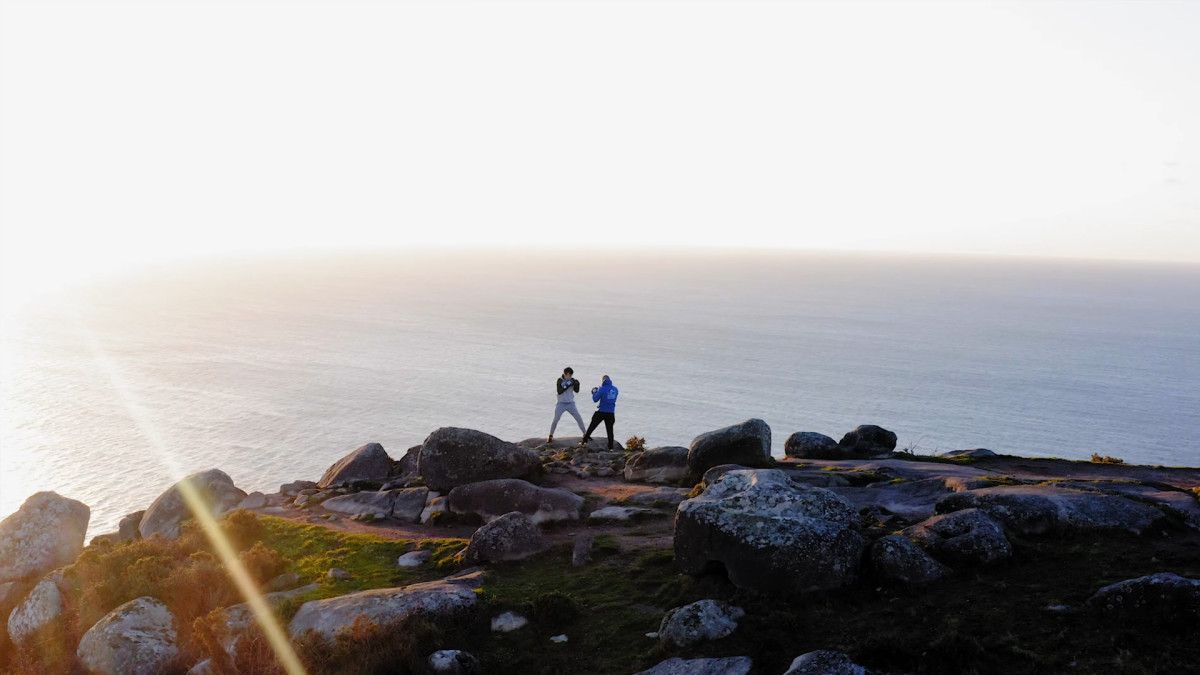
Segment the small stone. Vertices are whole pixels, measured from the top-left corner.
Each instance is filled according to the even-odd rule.
[[[568,642],[568,636],[565,634],[561,634],[550,637],[550,641],[554,643],[564,643]]]
[[[438,650],[430,655],[427,662],[430,671],[436,675],[475,675],[482,672],[479,662],[472,654],[459,650]]]
[[[506,611],[492,618],[491,623],[491,630],[494,632],[511,632],[519,629],[527,625],[528,621],[525,617],[510,611]]]
[[[572,553],[572,566],[579,567],[584,565],[591,561],[591,554],[594,543],[594,536],[590,533],[585,532],[576,535]]]
[[[351,574],[347,571],[343,569],[334,567],[329,569],[327,575],[330,579],[339,580],[347,580],[351,578]]]
[[[427,562],[431,558],[432,552],[427,550],[418,550],[408,552],[400,556],[397,560],[397,566],[407,568],[419,567]]]

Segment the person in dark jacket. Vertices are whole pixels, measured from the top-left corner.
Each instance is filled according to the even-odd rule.
[[[585,429],[583,421],[574,401],[574,395],[579,392],[580,384],[578,380],[573,378],[573,369],[568,367],[563,370],[562,376],[558,378],[555,385],[557,397],[557,401],[550,434],[546,443],[552,443],[556,428],[563,413],[569,413],[575,420],[581,432]]]
[[[598,404],[598,409],[593,415],[590,424],[581,441],[580,446],[586,446],[589,442],[591,435],[602,421],[605,425],[609,451],[614,449],[614,440],[615,406],[619,392],[608,375],[603,375],[601,387],[592,388],[592,400]]]

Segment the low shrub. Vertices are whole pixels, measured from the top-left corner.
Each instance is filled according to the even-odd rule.
[[[1091,457],[1091,463],[1110,464],[1124,464],[1124,460],[1116,457],[1104,455],[1097,453],[1093,453]]]
[[[645,438],[637,436],[633,436],[625,441],[624,447],[625,451],[630,453],[637,452],[645,451]]]

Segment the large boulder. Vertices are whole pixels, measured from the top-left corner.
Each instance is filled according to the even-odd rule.
[[[887,453],[894,451],[897,443],[897,435],[893,432],[875,425],[861,425],[844,435],[839,444],[843,450],[855,456],[870,456]]]
[[[565,489],[540,487],[520,479],[496,479],[461,485],[454,488],[448,494],[447,507],[452,513],[477,515],[485,521],[490,521],[504,514],[516,511],[527,515],[535,523],[580,519],[584,498]]]
[[[869,670],[855,663],[844,653],[832,650],[819,650],[804,654],[795,658],[784,675],[866,675]]]
[[[145,514],[145,510],[140,510],[126,515],[119,521],[116,540],[120,542],[133,541],[141,537],[139,530],[140,523]]]
[[[1012,554],[1012,548],[1004,533],[1002,526],[994,519],[979,509],[968,509],[931,517],[900,532],[937,558],[951,565],[983,565],[997,562],[1010,558]]]
[[[1088,606],[1116,619],[1137,622],[1147,622],[1180,626],[1200,626],[1200,579],[1187,578],[1173,573],[1158,573],[1114,583],[1100,588],[1087,602]]]
[[[503,515],[480,527],[472,535],[463,555],[465,561],[469,563],[494,562],[523,559],[544,550],[546,545],[539,528],[528,515],[518,512],[512,512]]]
[[[174,616],[165,604],[151,597],[139,597],[116,608],[102,618],[83,635],[76,651],[77,657],[88,671],[103,675],[156,675],[167,669],[177,658],[179,654]]]
[[[872,544],[870,550],[870,560],[876,578],[886,583],[909,586],[919,586],[939,580],[949,574],[951,570],[933,558],[911,540],[901,535],[889,535],[879,539]]]
[[[58,587],[51,579],[44,579],[37,584],[20,604],[12,610],[7,622],[8,633],[13,643],[21,644],[41,629],[51,624],[59,618],[63,609],[63,597]]]
[[[649,669],[641,672],[636,675],[745,675],[750,672],[753,664],[751,657],[739,656],[737,657],[684,659],[676,657],[661,662]]]
[[[695,477],[701,476],[710,468],[724,464],[736,464],[751,467],[767,466],[771,460],[771,430],[765,421],[756,418],[747,420],[741,423],[702,434],[693,439],[688,452],[687,463],[690,474]]]
[[[839,459],[845,457],[846,453],[842,451],[836,440],[826,435],[815,432],[802,431],[791,434],[785,441],[784,450],[785,456],[793,458],[814,459]]]
[[[453,621],[467,615],[476,608],[477,594],[470,584],[452,578],[395,588],[373,589],[325,599],[310,601],[302,605],[288,625],[290,636],[297,638],[311,631],[327,640],[334,639],[338,633],[350,628],[360,618],[371,623],[383,626],[404,620],[411,616],[420,615],[436,620]]]
[[[73,563],[82,550],[90,513],[89,507],[81,502],[61,496],[53,492],[40,492],[28,497],[17,511],[0,522],[0,583],[25,578],[41,576],[52,569]]]
[[[678,647],[688,647],[703,641],[714,640],[726,637],[735,631],[739,620],[745,616],[745,612],[740,608],[719,600],[705,599],[669,611],[664,615],[659,628],[659,639],[666,645]]]
[[[320,504],[326,510],[348,516],[369,516],[375,519],[392,519],[410,523],[417,523],[425,506],[429,490],[423,487],[416,487],[372,492],[360,492],[334,497],[326,500]]]
[[[1023,535],[1036,535],[1051,532],[1088,532],[1108,530],[1122,530],[1140,534],[1167,520],[1166,514],[1155,506],[1116,495],[1099,492],[1068,489],[1050,485],[1006,485],[960,492],[946,496],[937,502],[936,509],[940,514],[972,508],[981,510],[1001,522],[1009,531]]]
[[[209,469],[186,477],[165,491],[148,507],[139,524],[139,532],[143,538],[157,535],[172,539],[179,537],[181,523],[194,517],[181,489],[189,485],[209,513],[216,516],[234,508],[246,497],[246,493],[235,486],[231,478],[219,469]]]
[[[431,490],[447,491],[460,485],[499,478],[520,478],[533,472],[540,464],[539,454],[530,449],[521,447],[477,430],[449,427],[444,427],[436,430],[427,437],[422,446],[418,466],[419,472]]]
[[[363,445],[340,459],[328,468],[318,482],[316,487],[325,488],[349,484],[359,481],[374,481],[381,482],[387,479],[392,467],[392,460],[381,444],[372,442]]]
[[[688,475],[688,460],[689,449],[681,446],[667,446],[649,449],[632,455],[627,459],[624,469],[624,478],[629,481],[668,484],[677,484]]]
[[[685,573],[700,574],[716,562],[725,566],[731,581],[740,587],[766,591],[809,591],[847,586],[857,579],[866,541],[858,529],[857,514],[846,502],[828,490],[796,484],[781,470],[732,470],[718,477],[702,494],[679,504],[674,525],[675,559]]]

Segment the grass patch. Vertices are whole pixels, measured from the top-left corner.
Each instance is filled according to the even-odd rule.
[[[315,525],[302,524],[286,519],[262,515],[259,520],[263,523],[262,543],[292,562],[292,567],[304,580],[322,582],[321,598],[365,589],[401,585],[438,578],[458,567],[453,556],[467,544],[466,540],[457,538],[435,538],[415,540],[390,539],[368,534],[346,533]],[[398,556],[414,550],[431,550],[431,564],[416,568],[401,568],[396,565]],[[330,567],[338,567],[350,573],[350,579],[336,581],[325,577]]]

